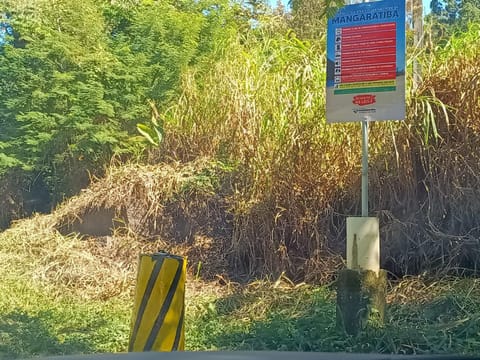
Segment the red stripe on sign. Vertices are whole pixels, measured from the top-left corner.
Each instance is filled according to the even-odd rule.
[[[395,39],[382,39],[378,40],[373,40],[360,42],[344,43],[342,40],[342,51],[344,51],[352,49],[359,49],[363,48],[372,49],[380,47],[383,47],[396,46],[397,43]]]
[[[396,73],[394,72],[378,72],[376,73],[359,74],[351,75],[342,75],[341,78],[341,82],[344,83],[369,82],[368,81],[391,80],[396,79]]]
[[[341,37],[341,41],[342,47],[349,44],[368,43],[375,41],[379,41],[386,40],[392,42],[395,46],[396,35],[396,31],[394,30],[392,31],[386,31],[370,33],[358,33],[346,36],[345,35]]]
[[[390,72],[396,72],[396,64],[373,64],[375,65],[367,66],[346,67],[342,66],[341,69],[341,75],[350,75],[362,73],[367,73]]]
[[[359,26],[346,27],[342,28],[342,32],[341,30],[342,35],[347,35],[355,33],[367,31],[367,32],[378,31],[382,31],[396,29],[396,23],[394,22],[388,22],[390,23],[375,24]]]
[[[378,58],[378,57],[383,56],[389,56],[396,55],[396,48],[394,47],[385,47],[387,48],[365,49],[352,50],[345,52],[342,51],[341,56],[341,61],[354,58],[361,58],[374,56]]]
[[[363,58],[364,57],[360,58],[359,57],[355,58],[341,59],[341,63],[342,67],[348,67],[360,65],[378,64],[389,63],[396,63],[396,54],[392,55],[367,57]]]

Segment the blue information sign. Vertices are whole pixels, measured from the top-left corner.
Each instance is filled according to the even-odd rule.
[[[403,120],[405,116],[405,0],[384,0],[344,6],[328,21],[327,48],[327,121],[332,122],[387,120]]]

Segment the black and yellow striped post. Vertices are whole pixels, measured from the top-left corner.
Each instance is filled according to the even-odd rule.
[[[134,310],[132,321],[129,348],[129,352],[148,351],[169,351],[184,350],[185,339],[184,334],[184,307],[186,267],[186,259],[166,253],[158,253],[151,255],[140,255],[135,295]]]

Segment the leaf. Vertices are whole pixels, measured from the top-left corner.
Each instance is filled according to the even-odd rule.
[[[17,166],[21,164],[21,162],[17,159],[15,158],[2,153],[0,153],[0,168],[8,168]]]
[[[158,127],[154,127],[154,129],[156,133],[158,139],[158,143],[161,143],[163,141],[164,133],[162,128]]]
[[[160,135],[158,131],[155,127],[153,131],[148,125],[147,125],[140,123],[137,124],[137,129],[140,134],[149,142],[153,145],[157,146],[159,145],[162,138],[161,133]]]

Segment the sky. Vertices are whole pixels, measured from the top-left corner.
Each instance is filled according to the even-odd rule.
[[[423,5],[424,13],[428,13],[430,10],[430,4],[431,0],[421,0],[423,1]],[[268,1],[272,6],[276,5],[277,1],[278,0],[268,0]],[[288,2],[288,0],[282,0],[282,2],[286,5]]]

